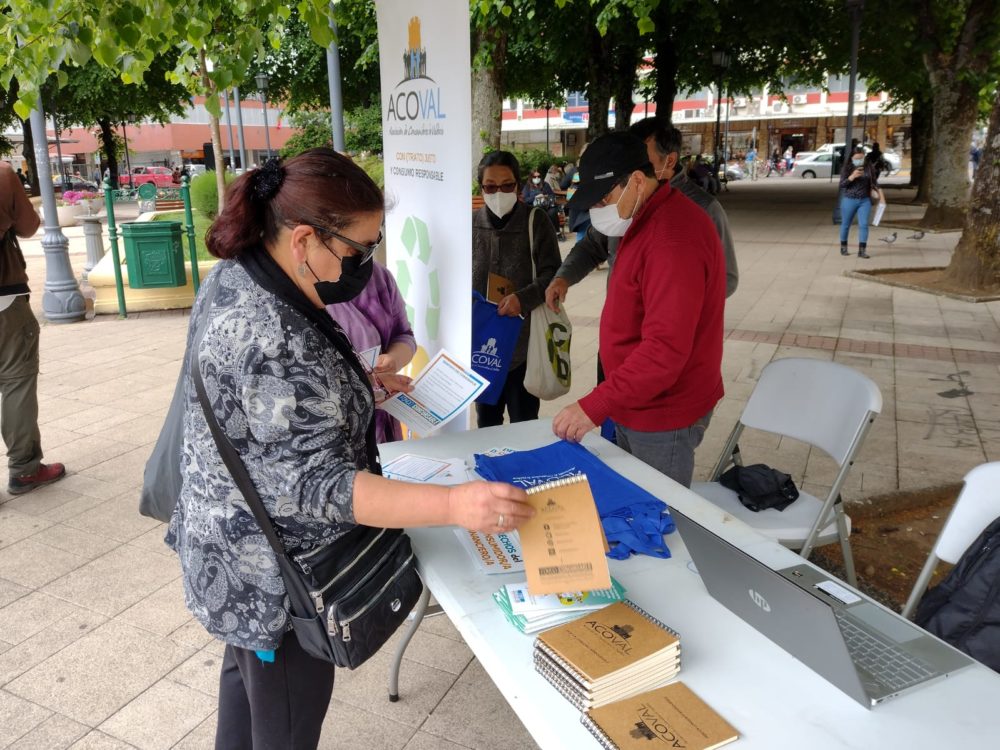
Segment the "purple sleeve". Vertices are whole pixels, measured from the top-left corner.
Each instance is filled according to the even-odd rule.
[[[388,332],[386,347],[390,346],[395,343],[404,343],[410,347],[411,351],[415,352],[417,347],[411,324],[407,317],[405,305],[398,288],[391,274],[385,271],[386,309],[391,313],[390,328]]]

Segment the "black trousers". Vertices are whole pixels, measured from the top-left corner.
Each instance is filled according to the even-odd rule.
[[[293,632],[287,632],[274,655],[274,663],[261,662],[255,652],[227,645],[222,666],[218,710],[218,723],[215,750],[314,750],[318,745],[323,721],[330,703],[334,681],[335,665],[314,658],[303,651]]]
[[[526,373],[526,363],[509,370],[504,386],[496,404],[492,405],[476,403],[477,423],[478,428],[501,425],[504,420],[504,412],[506,408],[510,418],[510,423],[533,420],[538,418],[540,403],[540,399],[526,391],[524,387],[524,380]]]

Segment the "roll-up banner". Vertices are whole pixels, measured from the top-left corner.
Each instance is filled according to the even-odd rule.
[[[471,104],[470,23],[468,0],[376,0],[380,62],[385,191],[391,206],[386,215],[386,257],[403,297],[419,348],[411,369],[415,373],[443,347],[468,367],[471,343]],[[464,429],[466,420],[460,418],[453,429]]]

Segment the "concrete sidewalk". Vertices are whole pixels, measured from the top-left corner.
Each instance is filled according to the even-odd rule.
[[[185,313],[147,313],[121,320],[105,316],[79,325],[43,325],[40,391],[43,442],[48,459],[66,463],[71,476],[16,500],[0,493],[0,748],[212,748],[221,649],[184,610],[177,561],[162,542],[163,526],[136,513],[141,474],[174,388],[188,320]],[[969,468],[1000,455],[1000,303],[971,304],[844,277],[844,269],[944,265],[959,234],[928,235],[918,242],[901,237],[890,247],[878,241],[889,230],[872,229],[869,261],[839,255],[836,229],[829,220],[837,188],[827,182],[775,179],[735,183],[722,197],[735,231],[741,274],[740,288],[727,304],[724,374],[727,395],[718,407],[698,457],[699,478],[709,470],[764,365],[778,357],[803,356],[837,360],[870,375],[883,391],[884,407],[843,492],[849,504],[879,492],[957,482]],[[357,672],[340,671],[321,748],[438,748],[531,748],[535,745],[445,616],[427,620],[408,651],[401,678],[401,702],[386,701],[388,649]],[[602,269],[571,290],[567,306],[574,323],[574,386],[571,395],[543,406],[547,417],[594,386],[598,322],[608,272]],[[742,440],[745,455],[782,467],[810,491],[819,492],[833,479],[833,461],[805,448],[763,435]],[[27,242],[35,309],[40,311],[44,271],[36,239]],[[901,203],[910,193],[891,190],[888,220],[919,216],[923,209]],[[82,244],[73,239],[73,267],[82,268]]]

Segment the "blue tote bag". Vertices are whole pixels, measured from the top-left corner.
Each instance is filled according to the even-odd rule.
[[[615,559],[624,559],[635,553],[668,559],[670,552],[662,537],[674,531],[675,526],[665,503],[612,469],[581,445],[563,440],[536,449],[515,452],[502,456],[475,455],[475,467],[478,474],[488,480],[505,482],[526,488],[557,479],[582,473],[587,476],[611,551],[608,555]]]
[[[477,398],[477,402],[491,405],[496,404],[503,389],[514,351],[524,320],[518,316],[500,316],[497,312],[497,305],[489,302],[479,293],[474,291],[472,313],[472,352],[471,357],[472,369],[490,383],[489,387]]]

